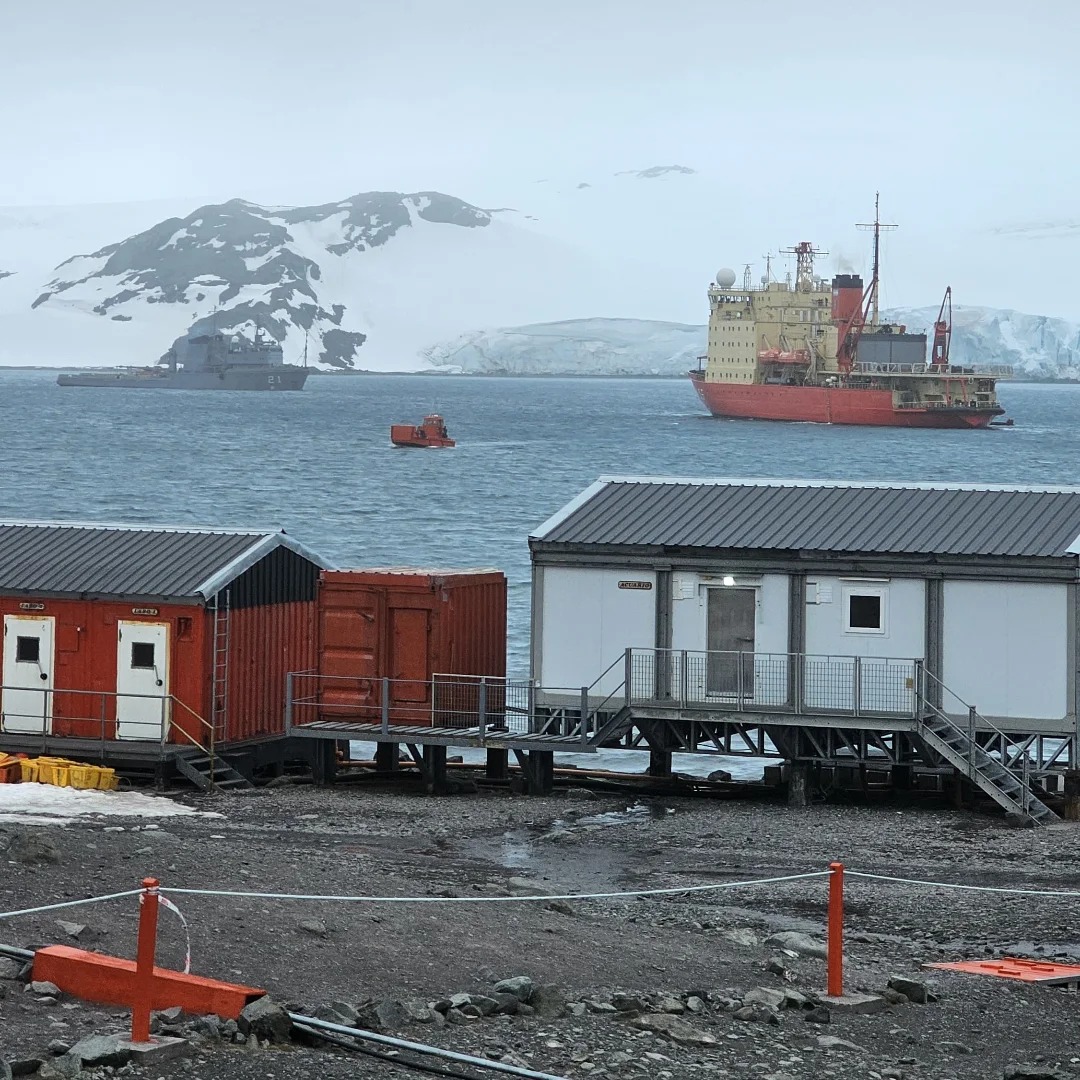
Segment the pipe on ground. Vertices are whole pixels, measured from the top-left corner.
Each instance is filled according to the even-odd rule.
[[[297,1026],[328,1031],[358,1039],[434,1056],[461,1063],[531,1080],[567,1080],[567,1078],[487,1059],[465,1054],[426,1044],[418,1043],[330,1022],[299,1014],[289,1013],[290,1020]]]

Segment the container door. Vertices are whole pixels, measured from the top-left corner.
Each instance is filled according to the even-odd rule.
[[[55,619],[51,617],[29,617],[6,615],[4,619],[2,698],[2,730],[9,732],[34,733],[50,733],[52,727],[55,636]]]
[[[403,702],[426,702],[428,698],[430,672],[428,668],[430,615],[427,609],[395,608],[390,610],[389,645],[389,676],[392,680],[393,700]]]
[[[754,661],[756,610],[756,589],[724,587],[707,589],[707,651],[706,690],[708,696],[737,695],[752,699],[754,694]]]
[[[120,621],[118,627],[117,698],[117,739],[161,740],[167,715],[168,677],[168,624]]]

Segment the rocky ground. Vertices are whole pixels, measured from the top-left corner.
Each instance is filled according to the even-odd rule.
[[[502,903],[341,903],[173,895],[189,923],[195,972],[260,987],[291,1009],[568,1078],[919,1078],[1080,1077],[1080,1018],[1074,991],[922,969],[931,961],[1024,954],[1080,961],[1075,899],[955,891],[856,878],[847,881],[847,988],[887,994],[884,1010],[869,1016],[822,1006],[827,880],[811,880],[646,898]],[[854,870],[948,882],[1043,889],[1080,889],[1080,825],[1014,830],[996,818],[943,809],[826,807],[796,813],[779,804],[688,800],[636,804],[575,790],[540,800],[491,792],[442,799],[345,785],[331,790],[289,786],[212,797],[176,796],[219,817],[175,818],[157,824],[102,818],[58,827],[0,826],[0,912],[132,888],[147,874],[172,887],[437,898],[598,892],[724,882],[824,869],[835,858]],[[75,1001],[19,979],[19,963],[0,959],[0,1054],[19,1074],[104,1076],[327,1079],[420,1076],[406,1067],[304,1039],[285,1041],[272,1016],[239,1025],[167,1015],[154,1020],[160,1030],[190,1037],[190,1057],[137,1067],[91,1049],[65,1053],[83,1037],[124,1031],[128,1013]],[[25,948],[72,942],[113,954],[133,957],[137,905],[128,900],[0,921],[0,942]],[[173,914],[162,912],[158,963],[182,966],[185,933]],[[454,1075],[480,1077],[476,1067],[451,1066]]]

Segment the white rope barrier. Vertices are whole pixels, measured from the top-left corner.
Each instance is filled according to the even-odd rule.
[[[1045,890],[1014,887],[1002,887],[940,882],[854,871],[845,868],[845,876],[933,888],[950,889],[999,894],[1026,895],[1067,898],[1080,896],[1080,890]]]
[[[63,902],[7,912],[0,912],[0,919],[29,915],[69,908],[139,895],[145,891],[141,889],[135,889],[122,892],[72,901]]]
[[[590,893],[529,895],[521,896],[480,896],[458,897],[428,896],[367,896],[267,893],[252,891],[218,890],[166,887],[160,888],[160,893],[205,896],[325,902],[411,903],[509,903],[592,900],[695,893],[824,877],[828,877],[832,871],[827,870],[741,881],[649,889]]]

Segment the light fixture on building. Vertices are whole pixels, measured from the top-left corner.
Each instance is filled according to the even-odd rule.
[[[734,577],[730,575],[725,575],[722,580],[722,585],[729,587],[734,586],[736,582]]]

